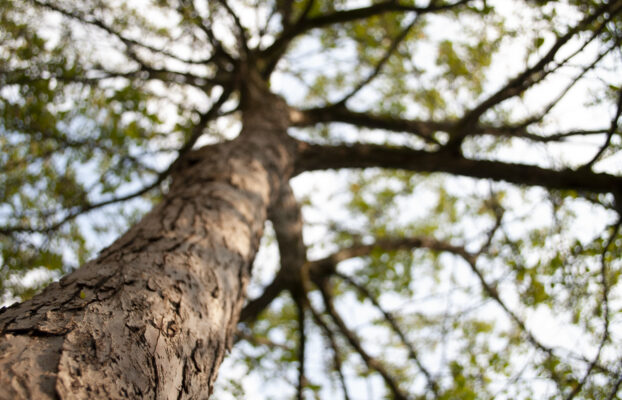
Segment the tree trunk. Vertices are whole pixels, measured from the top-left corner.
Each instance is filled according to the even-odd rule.
[[[286,107],[282,100],[261,90],[243,89],[243,131],[236,140],[190,152],[180,160],[174,172],[171,187],[164,200],[124,235],[93,260],[30,300],[0,311],[0,399],[36,399],[149,398],[166,399],[207,398],[210,394],[221,362],[232,341],[268,209],[293,171],[293,147],[286,136],[287,120]]]

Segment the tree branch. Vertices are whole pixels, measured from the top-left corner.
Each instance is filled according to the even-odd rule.
[[[269,347],[273,349],[280,349],[289,352],[293,351],[289,346],[269,340],[269,339],[264,337],[254,336],[249,329],[238,329],[235,335],[235,340],[236,344],[240,340],[244,340],[254,345],[260,345]]]
[[[579,32],[585,29],[603,15],[607,16],[597,30],[604,29],[605,24],[622,10],[622,1],[617,0],[609,3],[605,3],[592,14],[585,18],[563,35],[558,38],[551,48],[537,63],[506,83],[501,89],[491,95],[464,115],[452,135],[450,142],[446,145],[448,150],[458,152],[461,142],[477,124],[481,116],[491,108],[507,99],[518,95],[539,82],[573,57],[577,52],[566,58],[555,67],[547,70],[547,66],[554,61],[555,57],[561,48],[571,40]],[[596,31],[584,45],[596,38]]]
[[[610,284],[607,276],[608,270],[606,256],[610,248],[617,236],[621,226],[622,226],[622,218],[619,218],[613,227],[612,233],[607,242],[600,257],[601,266],[600,270],[601,282],[603,289],[602,299],[604,320],[602,337],[596,354],[593,360],[589,365],[583,377],[579,383],[566,398],[565,400],[571,400],[579,394],[598,363],[604,347],[606,343],[610,338],[610,315],[609,296]]]
[[[298,332],[299,344],[298,353],[299,365],[298,372],[297,393],[296,400],[304,400],[304,387],[306,386],[305,363],[306,341],[305,304],[304,305],[305,300],[302,296],[294,299],[297,307],[298,315]]]
[[[302,289],[301,282],[301,270],[306,261],[306,248],[302,235],[303,222],[300,207],[296,200],[290,185],[282,185],[278,200],[271,206],[268,217],[274,228],[278,244],[280,256],[280,268],[276,276],[259,297],[248,302],[241,312],[240,321],[251,322],[285,289],[289,289],[295,298]]]
[[[603,58],[619,45],[621,39],[617,39],[609,48],[599,54],[592,63],[582,68],[580,73],[572,79],[570,83],[562,90],[558,94],[550,103],[536,114],[526,119],[520,123],[514,125],[515,131],[513,132],[521,132],[523,133],[522,137],[530,139],[534,141],[551,141],[552,136],[542,137],[537,135],[529,134],[527,131],[527,127],[532,124],[542,121],[544,118],[570,91],[588,72],[594,69]],[[587,45],[588,41],[580,50],[581,50]]]
[[[340,103],[324,107],[302,110],[290,107],[290,122],[293,127],[308,127],[320,123],[340,122],[354,126],[372,129],[380,129],[395,132],[409,133],[419,137],[427,142],[440,148],[443,144],[433,136],[437,132],[451,132],[458,124],[459,120],[429,120],[403,119],[395,116],[374,114],[370,112],[353,112]],[[517,124],[503,125],[495,125],[483,123],[477,125],[470,131],[469,136],[482,136],[487,135],[499,137],[515,137],[541,143],[557,142],[575,136],[585,136],[603,134],[607,134],[611,128],[605,128],[589,130],[574,130],[542,135],[534,133],[528,130],[528,125],[539,121],[543,115],[539,114]]]
[[[329,26],[334,24],[345,23],[368,18],[390,12],[414,12],[418,14],[424,14],[448,10],[464,5],[472,0],[460,0],[454,3],[436,6],[434,1],[426,7],[421,7],[403,4],[399,1],[393,0],[385,0],[369,6],[351,9],[335,11],[329,14],[320,15],[309,18],[304,14],[296,23],[286,26],[282,33],[271,46],[261,52],[261,57],[265,60],[267,65],[274,67],[278,61],[286,51],[288,46],[294,38],[310,30]],[[268,75],[273,70],[269,68],[263,74]]]
[[[307,262],[306,253],[306,247],[304,243],[302,234],[303,222],[300,207],[295,197],[290,185],[282,185],[281,192],[277,201],[270,207],[268,217],[275,231],[279,249],[281,266],[279,273],[288,286],[299,286],[301,277],[301,268]]]
[[[326,278],[321,281],[316,283],[321,293],[326,308],[326,312],[330,315],[333,321],[350,344],[357,352],[370,370],[375,370],[380,374],[391,391],[396,400],[408,400],[408,396],[400,389],[398,384],[381,363],[375,358],[370,355],[366,352],[357,336],[348,328],[336,309],[333,303],[333,299],[330,293],[329,283]]]
[[[351,258],[369,255],[376,247],[385,250],[403,250],[415,248],[426,248],[433,251],[448,252],[462,258],[469,266],[477,278],[487,296],[497,303],[527,338],[530,343],[549,357],[556,357],[552,348],[541,343],[527,327],[525,323],[510,309],[500,297],[495,287],[487,282],[483,274],[476,264],[479,257],[488,246],[487,242],[478,253],[470,253],[462,246],[451,245],[447,242],[427,237],[413,237],[409,238],[386,238],[370,245],[357,245],[342,249],[323,259],[309,263],[308,267],[309,275],[314,282],[321,282],[328,279],[332,275],[336,275],[345,280],[366,295],[383,314],[403,342],[408,346],[405,336],[400,330],[392,317],[382,309],[368,291],[362,286],[357,284],[350,278],[336,271],[336,265],[341,261]],[[488,235],[490,239],[500,225],[500,216],[497,215],[495,225]],[[596,360],[582,360],[590,365],[592,369],[596,368],[603,370]],[[436,382],[429,380],[430,385]],[[430,379],[432,376],[424,373]]]
[[[245,28],[243,26],[237,14],[233,10],[229,4],[227,0],[218,0],[218,3],[221,4],[226,11],[232,18],[237,29],[238,33],[238,40],[241,52],[241,54],[244,54],[248,56],[249,52],[248,45],[248,41]]]
[[[233,64],[235,64],[235,60],[233,56],[226,51],[223,45],[216,37],[210,25],[206,24],[204,20],[200,17],[200,13],[196,8],[193,0],[181,0],[180,6],[188,7],[197,17],[192,19],[192,21],[205,35],[213,49],[214,53],[211,58],[221,71],[228,71]],[[208,18],[211,24],[211,12]]]
[[[194,127],[190,136],[183,146],[179,149],[177,161],[182,159],[184,155],[191,151],[193,147],[201,136],[202,136],[207,125],[211,120],[217,117],[223,104],[228,100],[233,90],[231,87],[224,87],[222,92],[218,99],[214,102],[209,110],[201,115],[198,124]],[[172,169],[172,165],[170,169]]]
[[[311,305],[309,308],[312,314],[313,318],[317,325],[321,328],[330,344],[331,348],[333,352],[333,361],[334,367],[338,375],[341,384],[344,397],[344,400],[348,400],[350,399],[342,366],[339,348],[336,342],[334,335],[332,331],[328,326],[322,319],[318,312]]]
[[[606,134],[608,132],[608,128],[588,130],[581,130],[581,129],[555,133],[546,135],[546,136],[530,132],[525,125],[525,123],[519,123],[521,124],[503,126],[481,125],[476,128],[471,136],[480,135],[488,135],[498,137],[516,138],[529,140],[534,142],[543,143],[560,142],[572,137],[581,136],[589,136]]]
[[[613,400],[618,396],[616,396],[619,390],[619,389],[622,385],[622,373],[620,373],[612,389],[607,398],[607,400]]]
[[[0,227],[0,235],[4,235],[7,236],[17,232],[28,233],[48,233],[57,229],[66,223],[74,219],[78,216],[97,209],[113,204],[126,201],[140,196],[148,192],[156,187],[164,180],[165,176],[160,175],[154,182],[138,190],[126,195],[112,198],[98,202],[84,205],[78,207],[72,211],[59,221],[51,225],[43,227],[19,226]]]
[[[613,118],[612,118],[605,142],[599,150],[593,157],[590,161],[582,167],[590,170],[594,163],[598,161],[605,151],[609,146],[613,135],[618,128],[618,122],[622,113],[622,89],[620,89],[618,93],[617,107]]]
[[[154,182],[136,191],[126,195],[112,198],[98,202],[90,203],[76,207],[72,210],[62,219],[51,225],[42,227],[18,226],[0,227],[0,234],[7,235],[18,232],[29,233],[49,233],[59,228],[63,225],[79,216],[91,211],[113,204],[129,200],[140,196],[160,185],[183,160],[185,155],[191,150],[193,146],[202,134],[208,122],[218,115],[221,106],[228,98],[232,90],[226,88],[220,97],[207,112],[202,114],[199,122],[194,128],[190,138],[178,151],[178,156],[175,161],[171,163],[167,169],[158,173],[157,177]]]
[[[622,177],[601,173],[594,173],[589,171],[565,169],[559,170],[548,169],[537,166],[496,161],[470,159],[459,156],[453,156],[443,152],[428,152],[402,147],[388,148],[384,146],[360,144],[333,146],[314,145],[299,141],[299,156],[296,163],[296,174],[306,171],[329,169],[377,167],[408,170],[418,172],[442,172],[469,177],[502,181],[521,185],[540,186],[550,189],[565,189],[603,193],[616,193],[622,191]]]
[[[347,94],[335,104],[344,104],[361,90],[375,78],[380,72],[385,64],[386,64],[400,44],[407,36],[410,31],[419,20],[420,15],[418,13],[411,23],[410,23],[392,40],[390,45],[383,56],[376,65],[373,70],[364,80],[360,82]]]
[[[395,318],[380,305],[378,301],[368,289],[358,283],[352,278],[337,271],[335,275],[342,279],[357,290],[372,302],[372,303],[382,314],[384,318],[389,324],[393,330],[398,335],[403,345],[407,348],[409,358],[413,361],[424,375],[426,379],[428,388],[434,395],[437,399],[439,396],[439,386],[435,379],[425,366],[422,363],[414,347],[407,338],[405,333],[399,326]]]
[[[356,126],[374,129],[381,129],[399,132],[405,132],[413,134],[432,144],[441,145],[439,141],[433,137],[437,131],[448,132],[454,128],[456,121],[436,121],[410,120],[402,119],[386,115],[376,115],[369,113],[351,111],[342,105],[333,105],[327,107],[304,110],[290,109],[290,120],[293,126],[301,127],[310,126],[318,123],[341,122]]]
[[[552,353],[551,349],[539,343],[527,329],[525,325],[505,304],[500,298],[495,288],[488,283],[479,269],[477,268],[476,263],[479,253],[470,253],[464,247],[452,245],[447,242],[427,237],[413,237],[409,238],[387,238],[370,245],[358,245],[343,249],[326,258],[310,263],[309,273],[314,280],[325,279],[332,274],[336,274],[342,278],[344,275],[336,273],[336,263],[351,258],[368,255],[376,248],[380,248],[384,250],[403,250],[415,248],[426,248],[435,251],[449,252],[460,257],[465,260],[477,277],[486,293],[501,306],[504,310],[519,326],[529,337],[537,347],[548,353]],[[496,229],[495,227],[491,234],[492,235]]]
[[[298,35],[306,31],[335,24],[340,24],[368,18],[390,12],[413,12],[420,15],[449,10],[468,3],[472,0],[461,0],[451,4],[447,4],[436,6],[432,1],[430,5],[423,7],[401,4],[401,1],[389,0],[385,0],[365,7],[336,11],[330,14],[321,15],[306,19],[302,21],[290,31],[284,33],[283,37],[290,35]]]
[[[387,251],[394,250],[404,250],[414,248],[426,248],[438,251],[444,251],[457,252],[461,249],[447,243],[426,237],[414,237],[410,238],[379,240],[369,245],[357,245],[342,249],[324,258],[304,263],[303,275],[308,274],[314,280],[329,276],[334,273],[337,264],[347,259],[368,255],[375,249],[380,248]],[[281,261],[281,269],[275,278],[264,290],[260,296],[248,302],[242,311],[240,321],[251,322],[285,289],[293,285],[286,280],[293,276],[300,275],[300,271],[289,271]],[[294,254],[286,250],[292,245],[287,245],[283,250],[283,254]],[[286,241],[280,240],[279,247]],[[298,283],[299,277],[293,280]]]
[[[88,71],[90,76],[72,75],[65,75],[56,71],[41,70],[37,76],[33,76],[29,70],[16,70],[12,71],[0,70],[5,85],[16,84],[30,84],[51,79],[55,79],[64,83],[74,83],[88,85],[96,87],[102,80],[119,78],[131,80],[134,79],[146,81],[149,80],[157,80],[166,83],[179,84],[177,85],[186,84],[205,90],[213,87],[226,85],[229,79],[223,74],[215,78],[204,77],[185,72],[180,72],[156,68],[153,68],[145,64],[141,63],[137,70],[126,72],[115,71],[104,69],[93,69]],[[44,71],[47,77],[42,78]]]
[[[250,323],[257,319],[257,318],[262,311],[271,304],[274,299],[285,289],[285,284],[283,280],[278,276],[265,288],[260,296],[249,301],[243,308],[240,315],[240,322]]]
[[[94,18],[89,18],[63,8],[46,1],[36,0],[28,0],[37,6],[56,12],[82,23],[96,27],[115,37],[128,47],[140,47],[154,53],[158,53],[167,57],[189,64],[199,64],[204,65],[211,62],[212,58],[196,60],[188,59],[180,57],[163,49],[160,49],[124,36],[99,20]]]

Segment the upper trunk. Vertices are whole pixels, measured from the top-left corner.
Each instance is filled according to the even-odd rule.
[[[287,117],[284,102],[258,87],[243,91],[243,129],[240,137],[231,142],[207,147],[188,153],[175,169],[171,187],[164,200],[124,235],[93,260],[30,300],[0,311],[0,399],[106,398],[207,398],[211,392],[218,368],[231,341],[244,299],[251,266],[259,243],[268,207],[293,171],[292,148],[286,135]]]

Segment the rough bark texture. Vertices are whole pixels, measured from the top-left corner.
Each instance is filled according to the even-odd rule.
[[[268,209],[293,171],[293,148],[286,139],[287,108],[280,99],[256,89],[246,91],[243,130],[239,138],[231,142],[203,148],[189,153],[176,169],[170,191],[159,205],[98,257],[29,301],[0,311],[0,399],[29,399],[146,398],[165,399],[208,398],[226,349],[230,346],[243,302],[252,262],[259,243]]]

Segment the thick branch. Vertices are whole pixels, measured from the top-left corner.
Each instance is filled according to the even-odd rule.
[[[303,224],[301,210],[292,190],[289,185],[283,185],[279,199],[270,209],[268,218],[272,223],[278,243],[281,265],[281,269],[278,274],[287,282],[293,281],[299,282],[300,278],[300,270],[306,261],[306,249],[302,235]]]
[[[302,289],[300,281],[301,277],[301,268],[306,262],[306,248],[303,241],[302,232],[303,223],[300,208],[289,185],[283,185],[278,201],[269,209],[269,217],[274,228],[279,248],[281,267],[275,278],[265,289],[259,297],[248,302],[241,314],[241,321],[251,322],[285,289],[295,292]],[[296,292],[291,295],[297,296]]]
[[[330,146],[314,145],[299,141],[299,154],[296,165],[296,174],[306,171],[345,168],[366,168],[373,167],[409,170],[417,172],[443,172],[476,178],[504,181],[521,185],[540,186],[551,189],[565,189],[603,193],[616,193],[622,191],[622,177],[601,173],[594,173],[589,171],[568,169],[556,170],[530,165],[496,161],[468,159],[458,156],[451,156],[446,153],[421,151],[403,147],[388,148],[384,146],[359,144],[353,145]]]
[[[304,110],[290,109],[290,120],[293,126],[301,127],[314,125],[318,123],[341,122],[356,126],[374,129],[381,129],[399,132],[405,132],[413,134],[420,137],[426,141],[435,144],[441,144],[434,138],[434,134],[439,131],[448,132],[452,130],[455,125],[455,121],[435,121],[413,120],[402,119],[387,115],[380,115],[362,112],[355,112],[348,109],[344,105]]]
[[[258,297],[249,301],[242,310],[240,316],[240,322],[250,322],[254,321],[265,308],[269,306],[274,299],[285,289],[284,281],[277,276],[263,291],[261,295]]]
[[[435,132],[451,132],[458,124],[459,120],[428,120],[406,119],[390,115],[381,115],[368,112],[358,112],[352,111],[342,105],[333,105],[325,107],[303,110],[290,108],[290,121],[293,127],[306,127],[321,123],[327,123],[340,122],[363,128],[388,130],[387,131],[408,133],[418,136],[427,142],[439,146],[443,144],[434,137]],[[543,135],[532,132],[528,129],[529,125],[541,119],[541,114],[516,124],[496,125],[482,123],[472,128],[469,132],[469,137],[486,135],[498,137],[514,137],[541,143],[562,141],[570,137],[608,134],[611,128],[605,127],[600,129],[586,130],[579,129],[559,132]]]
[[[440,252],[444,251],[463,256],[468,256],[464,248],[452,245],[447,242],[441,241],[433,238],[421,236],[422,237],[393,238],[379,239],[373,244],[359,244],[341,249],[324,258],[310,262],[306,267],[310,276],[314,281],[334,274],[337,264],[348,259],[370,255],[376,249],[381,249],[384,251],[405,250],[417,248],[424,248]]]
[[[299,363],[298,374],[297,391],[296,400],[304,400],[304,388],[306,384],[305,366],[306,350],[306,338],[305,309],[304,303],[307,299],[302,299],[302,296],[295,300],[298,313],[298,339],[299,337],[298,354]]]

